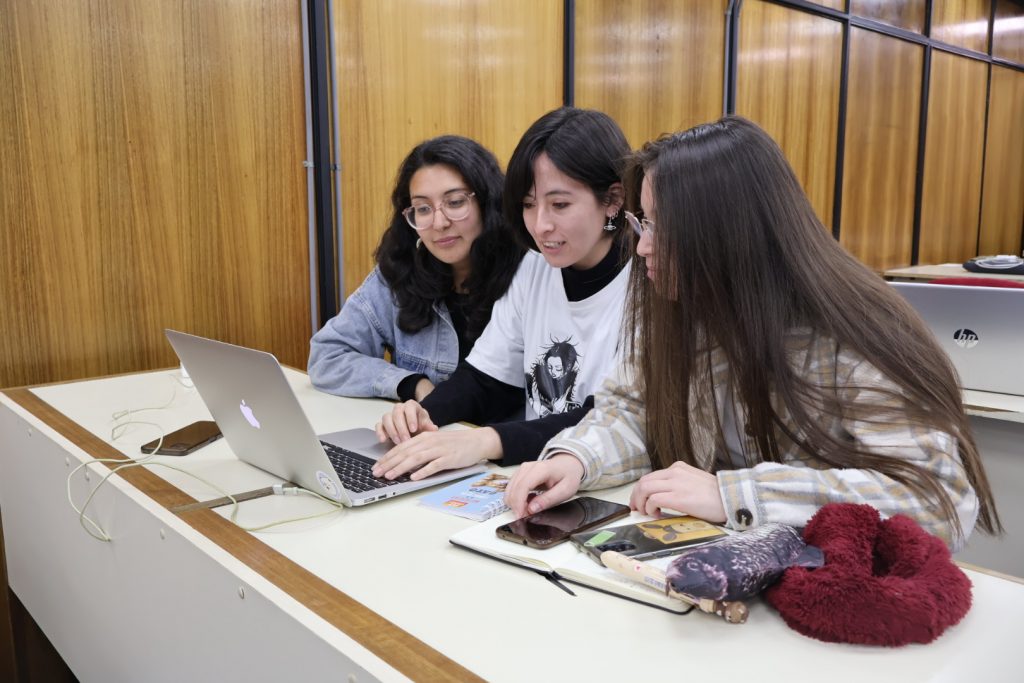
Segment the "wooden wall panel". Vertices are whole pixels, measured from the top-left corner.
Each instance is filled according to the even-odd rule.
[[[847,109],[840,239],[842,245],[868,266],[880,271],[911,264],[921,85],[924,47],[853,26],[850,38]]]
[[[298,3],[182,0],[131,3],[103,0],[24,3],[6,0],[0,13],[0,77],[3,81],[0,116],[5,132],[0,150],[0,212],[4,226],[0,239],[0,318],[0,387],[170,366],[177,362],[161,331],[168,326],[273,351],[285,362],[304,366],[310,326],[305,184],[301,14]]]
[[[440,134],[453,133],[477,139],[506,163],[522,133],[538,116],[562,104],[562,69],[563,3],[544,0],[421,0],[417,2],[346,0],[336,3],[334,25],[337,52],[342,170],[342,231],[344,250],[344,292],[351,293],[373,267],[372,254],[389,219],[390,197],[397,166],[415,143]]]
[[[993,27],[993,57],[1024,65],[1024,4],[1005,0],[997,0],[995,21]]]
[[[991,9],[991,0],[937,0],[932,3],[931,30],[931,38],[956,46],[984,53],[988,51],[988,33]]]
[[[850,0],[850,13],[855,15],[918,33],[924,33],[925,16],[927,0],[886,0],[882,2],[875,0]]]
[[[976,254],[981,184],[987,74],[987,67],[985,63],[934,49],[932,56],[919,243],[919,264],[961,262]]]
[[[987,143],[978,254],[1021,254],[1021,240],[1024,227],[1024,73],[1003,67],[992,66]]]
[[[719,118],[723,113],[724,47],[726,0],[590,0],[576,4],[575,99],[577,106],[599,109],[611,115],[623,129],[634,148],[662,133],[670,133]]]
[[[847,0],[811,0],[812,3],[825,7],[841,11],[845,11],[847,2]]]
[[[743,2],[740,23],[736,112],[758,123],[779,143],[793,167],[819,217],[826,226],[832,226],[839,92],[843,26],[839,22],[758,0]]]

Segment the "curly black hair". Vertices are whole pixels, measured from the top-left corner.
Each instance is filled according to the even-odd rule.
[[[479,337],[489,320],[494,302],[503,295],[509,286],[524,253],[507,227],[502,211],[502,191],[504,176],[494,155],[476,141],[460,136],[446,135],[427,140],[414,147],[399,167],[391,201],[393,210],[390,222],[375,253],[375,259],[394,296],[399,310],[398,325],[404,332],[413,333],[426,327],[434,318],[433,304],[453,291],[454,283],[451,267],[437,259],[424,248],[417,248],[418,234],[407,223],[401,212],[410,205],[410,183],[413,175],[421,168],[434,165],[449,166],[460,174],[480,207],[483,230],[470,249],[471,272],[464,285],[468,298],[466,309],[467,325],[466,336],[471,343]]]

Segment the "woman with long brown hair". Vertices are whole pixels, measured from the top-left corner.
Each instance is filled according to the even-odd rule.
[[[741,530],[774,521],[802,527],[819,508],[830,502],[868,503],[886,516],[905,513],[952,546],[960,548],[975,525],[994,534],[1002,528],[962,403],[955,371],[919,317],[888,285],[841,248],[819,221],[780,149],[762,129],[742,118],[728,117],[650,142],[633,159],[630,194],[644,217],[627,216],[642,235],[636,251],[647,268],[634,267],[625,337],[627,361],[595,397],[595,407],[581,423],[556,435],[537,462],[525,464],[509,484],[507,498],[516,514],[539,511],[572,496],[579,489],[603,488],[637,480],[630,505],[649,515],[667,507]],[[548,490],[530,499],[529,493],[539,487]]]

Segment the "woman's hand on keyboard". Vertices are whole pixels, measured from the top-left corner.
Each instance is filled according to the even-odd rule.
[[[373,472],[374,476],[390,479],[409,473],[412,480],[419,480],[443,470],[465,467],[486,459],[496,460],[501,458],[502,452],[500,439],[495,429],[483,427],[469,430],[438,431],[419,434],[395,446],[374,465]]]
[[[376,426],[377,437],[382,443],[389,440],[395,444],[400,444],[420,432],[430,432],[437,431],[438,427],[432,422],[426,410],[414,399],[395,405],[391,413],[383,415],[381,421]]]

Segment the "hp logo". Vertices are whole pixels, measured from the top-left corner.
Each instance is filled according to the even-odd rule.
[[[955,331],[953,335],[953,339],[957,345],[963,348],[971,348],[977,345],[980,340],[977,334],[973,331],[967,328],[963,328]]]

